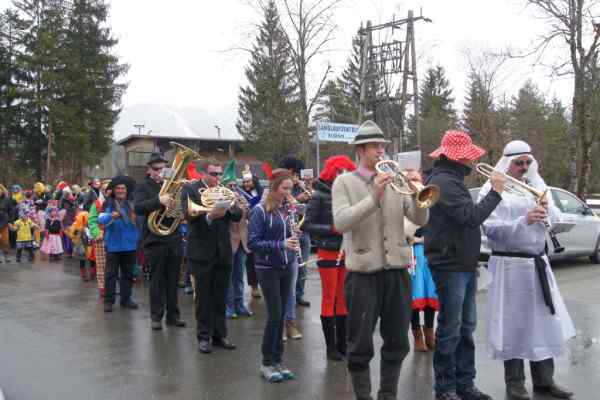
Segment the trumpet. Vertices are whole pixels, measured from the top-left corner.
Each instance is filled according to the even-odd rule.
[[[547,197],[548,189],[542,191],[531,186],[509,175],[499,171],[490,165],[485,163],[480,163],[476,165],[475,170],[482,175],[489,179],[494,172],[503,175],[506,181],[504,191],[508,193],[520,196],[524,196],[528,193],[532,195],[539,206]],[[549,234],[555,253],[561,253],[565,248],[560,244],[556,235],[552,230],[550,222],[546,218],[543,222]]]
[[[415,204],[420,208],[430,208],[434,206],[439,199],[440,193],[438,186],[430,185],[425,186],[419,182],[411,181],[406,178],[406,173],[401,170],[399,165],[396,161],[390,160],[380,160],[375,166],[376,171],[379,173],[385,173],[391,175],[393,180],[389,185],[396,194],[402,194],[411,196],[415,196]]]

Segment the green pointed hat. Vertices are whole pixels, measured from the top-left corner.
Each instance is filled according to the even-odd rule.
[[[226,186],[232,182],[236,182],[235,160],[231,159],[225,166],[223,172],[223,174],[220,180],[222,185]]]

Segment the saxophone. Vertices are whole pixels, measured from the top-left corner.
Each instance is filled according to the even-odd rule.
[[[170,142],[171,146],[175,147],[177,150],[171,169],[170,176],[164,181],[158,196],[169,194],[174,200],[174,204],[160,210],[152,211],[148,217],[148,229],[153,233],[159,236],[167,236],[175,232],[184,217],[181,207],[181,196],[184,183],[184,178],[189,164],[194,161],[201,159],[200,155],[196,152],[188,147],[175,142]],[[168,225],[165,220],[167,218],[173,219]]]

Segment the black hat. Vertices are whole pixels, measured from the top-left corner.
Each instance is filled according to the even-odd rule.
[[[114,195],[114,188],[119,185],[125,185],[127,188],[127,192],[128,196],[132,195],[135,189],[136,183],[134,179],[128,176],[122,175],[117,176],[113,177],[107,187],[107,190],[112,190]]]
[[[155,153],[151,153],[149,160],[147,164],[147,165],[151,166],[153,163],[157,163],[168,162],[160,153],[154,152]]]
[[[304,162],[301,160],[295,157],[291,156],[286,156],[288,157],[283,158],[279,164],[279,167],[282,168],[286,169],[291,170],[297,174],[299,174],[300,170],[304,169]]]

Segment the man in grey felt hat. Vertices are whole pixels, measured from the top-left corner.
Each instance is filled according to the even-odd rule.
[[[412,263],[411,247],[404,234],[404,217],[419,226],[425,225],[428,219],[428,211],[417,207],[413,196],[395,194],[388,185],[392,180],[392,175],[376,173],[375,164],[383,158],[388,141],[379,127],[373,121],[366,121],[361,125],[353,142],[359,162],[358,169],[354,172],[341,175],[335,181],[332,189],[335,230],[343,234],[343,247],[347,272],[345,283],[345,293],[348,307],[347,328],[348,352],[348,365],[356,400],[372,400],[369,364],[374,355],[373,334],[378,319],[380,319],[380,332],[382,337],[380,385],[377,400],[396,400],[398,381],[402,362],[409,351],[408,332],[412,302],[410,277],[407,269]],[[422,181],[417,171],[407,171],[407,178],[412,181]]]

